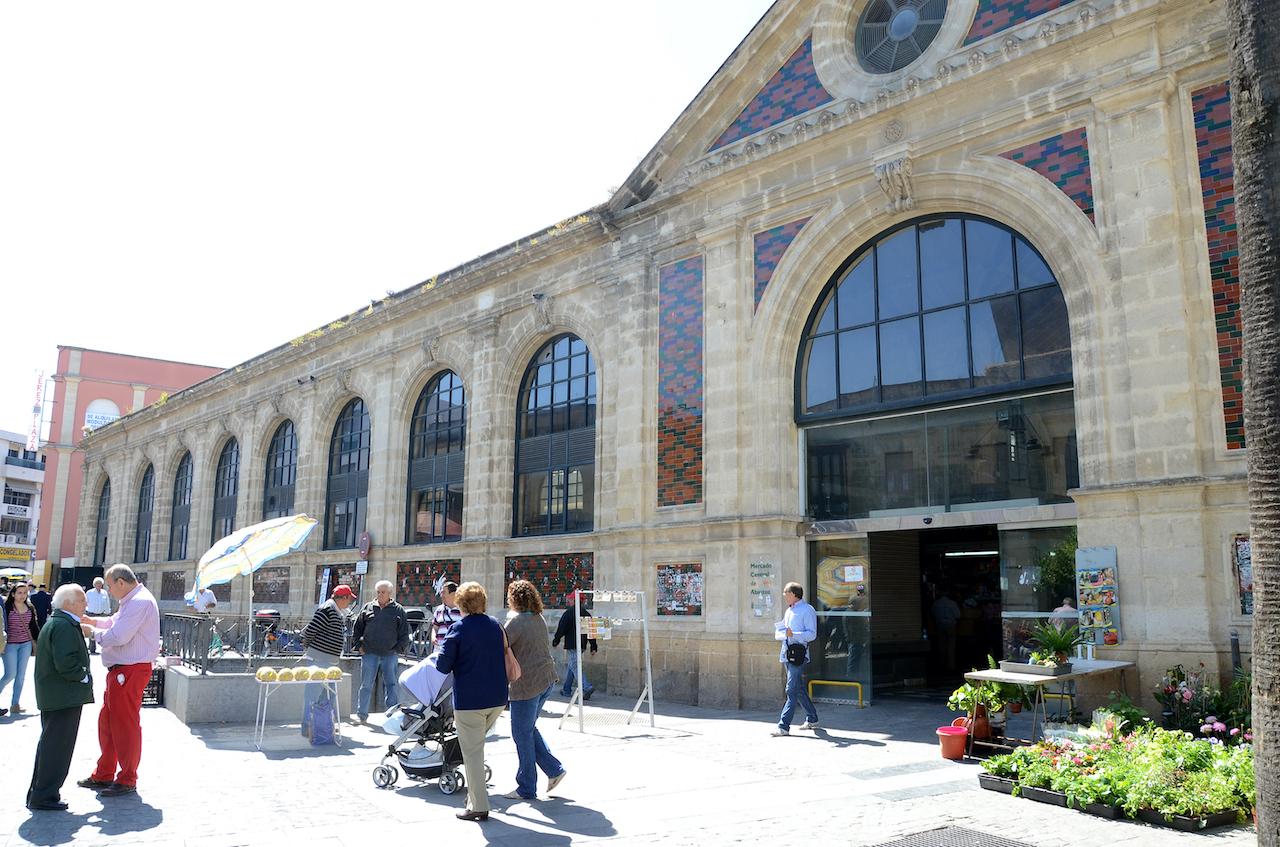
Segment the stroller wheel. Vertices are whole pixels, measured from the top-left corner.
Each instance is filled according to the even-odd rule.
[[[387,788],[394,784],[399,773],[394,769],[385,765],[380,765],[374,768],[372,775],[375,786],[379,788]]]
[[[485,765],[485,778],[486,784],[492,783],[492,772],[491,768],[487,765]]]
[[[461,780],[456,771],[443,771],[439,778],[439,788],[442,793],[448,795],[454,794],[461,786]]]
[[[390,768],[392,775],[391,784],[394,785],[398,782],[400,775],[400,771],[395,768]]]

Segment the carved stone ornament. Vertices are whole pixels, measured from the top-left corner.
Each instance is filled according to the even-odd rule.
[[[1020,55],[1022,43],[1020,39],[1011,35],[1004,40],[1002,46],[1002,52],[1007,60],[1013,59]]]
[[[1043,44],[1050,44],[1055,40],[1057,33],[1057,25],[1051,22],[1045,22],[1040,28],[1038,32],[1038,37]]]
[[[910,158],[903,156],[874,166],[874,172],[880,186],[890,201],[889,206],[893,211],[905,211],[914,207],[913,189],[911,180],[912,166]]]
[[[883,135],[886,141],[890,143],[895,143],[902,140],[906,132],[904,123],[899,119],[894,118],[885,125]]]
[[[422,343],[422,349],[425,355],[425,363],[428,365],[435,363],[438,359],[441,340],[439,335],[433,335],[424,339]]]
[[[968,63],[971,72],[976,73],[982,70],[985,61],[985,57],[981,50],[973,50],[968,57]]]
[[[936,78],[942,83],[948,82],[952,74],[952,67],[946,62],[939,62],[935,70]]]
[[[537,313],[538,328],[545,331],[551,327],[552,322],[549,310],[552,297],[545,294],[535,294],[533,297],[534,306]]]

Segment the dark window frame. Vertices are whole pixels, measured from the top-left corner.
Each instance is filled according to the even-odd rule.
[[[220,453],[215,473],[212,515],[211,544],[234,531],[238,492],[240,457],[238,440],[233,437],[227,440]]]
[[[106,560],[106,548],[108,537],[111,491],[110,479],[106,478],[100,488],[96,521],[93,567],[102,567]]]
[[[548,340],[531,358],[521,381],[516,413],[516,456],[513,492],[512,537],[584,533],[594,531],[594,484],[595,428],[598,415],[597,372],[593,354],[584,341],[573,333],[562,333]],[[539,515],[545,515],[545,523],[537,529],[523,527],[525,476],[535,482],[540,473],[544,477],[538,485]],[[569,508],[574,495],[584,508],[575,511]],[[571,492],[573,475],[578,474],[576,496]],[[570,524],[571,514],[578,514],[578,522]]]
[[[291,420],[284,420],[276,428],[268,447],[264,477],[263,520],[288,516],[293,513],[296,489],[298,456],[296,428]]]
[[[191,454],[188,450],[179,462],[174,478],[173,496],[168,557],[168,561],[180,561],[187,558],[189,537],[192,488],[193,482],[193,463]]]
[[[432,377],[424,387],[415,404],[410,426],[408,463],[405,544],[444,543],[461,540],[461,513],[464,506],[465,447],[466,439],[466,391],[461,379],[453,370],[444,370]],[[425,495],[432,506],[427,513],[432,515],[430,530],[424,534],[417,531],[418,495]],[[448,516],[455,503],[459,519],[457,533],[448,533]],[[437,527],[446,531],[437,533]]]
[[[334,426],[330,441],[326,492],[324,550],[355,548],[367,525],[367,502],[371,433],[371,421],[365,402],[360,398],[354,398],[345,405]],[[336,538],[339,506],[343,515],[351,517],[342,523],[342,538]]]
[[[149,464],[144,472],[139,487],[138,510],[135,528],[134,563],[147,563],[150,558],[151,532],[154,509],[154,466]]]
[[[1020,307],[1024,293],[1061,288],[1057,278],[1025,287],[1019,286],[1018,249],[1020,241],[1052,273],[1052,268],[1031,242],[1018,231],[998,221],[978,215],[957,213],[943,213],[912,218],[876,235],[843,261],[816,299],[807,320],[796,357],[793,390],[794,421],[799,425],[879,415],[890,411],[928,408],[976,398],[994,398],[1039,389],[1073,385],[1072,373],[1026,380],[1025,346]],[[916,228],[916,310],[882,317],[879,306],[879,267],[874,268],[871,295],[874,307],[872,320],[842,327],[838,317],[837,291],[846,274],[865,258],[877,263],[876,246],[908,228]],[[1012,298],[1018,330],[1018,380],[990,386],[978,386],[973,366],[972,307],[1004,298]],[[964,277],[964,300],[925,308],[919,225],[954,220],[961,221],[961,260]],[[926,316],[958,308],[964,308],[970,386],[964,389],[929,394],[924,325]],[[975,298],[970,297],[967,225],[970,221],[990,225],[1010,234],[1010,259],[1013,277],[1011,289]],[[913,317],[917,321],[920,350],[919,395],[884,401],[880,339],[882,326]],[[841,407],[839,335],[869,328],[874,329],[877,351],[875,401]],[[817,412],[806,411],[805,382],[813,341],[833,338],[831,364],[835,385],[835,408]],[[833,311],[832,328],[818,333],[817,326],[829,306]]]

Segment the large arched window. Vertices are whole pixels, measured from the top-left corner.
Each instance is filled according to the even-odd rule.
[[[110,480],[108,479],[103,482],[98,503],[93,564],[96,568],[104,565],[106,558],[106,547],[107,543],[111,492]]]
[[[186,452],[180,461],[174,479],[173,496],[168,559],[172,561],[187,558],[189,525],[193,475],[193,466],[190,452]]]
[[[263,509],[263,520],[288,516],[293,513],[298,458],[297,441],[293,422],[286,420],[279,425],[274,433],[267,453]]]
[[[154,470],[152,465],[148,465],[143,475],[139,490],[133,563],[147,563],[150,558],[151,532],[154,503]]]
[[[432,378],[420,395],[414,409],[409,441],[407,544],[458,540],[461,536],[464,473],[465,421],[465,393],[461,379],[451,371],[446,371]]]
[[[583,340],[567,333],[549,341],[532,360],[522,381],[517,418],[516,484],[514,534],[518,536],[590,531],[593,527],[596,379],[593,359]]]
[[[1070,335],[1066,307],[1055,276],[1035,248],[1023,237],[995,221],[969,216],[936,216],[914,220],[883,234],[851,256],[836,273],[812,313],[797,360],[796,419],[805,429],[809,512],[819,520],[886,515],[902,510],[992,507],[1066,501],[1066,491],[1078,483],[1073,407]]]
[[[211,544],[228,535],[234,530],[238,487],[240,454],[237,440],[231,437],[224,446],[219,457],[215,477]]]
[[[368,485],[371,423],[363,400],[358,398],[349,402],[344,408],[334,428],[330,446],[326,508],[326,526],[325,549],[354,548],[365,529]]]

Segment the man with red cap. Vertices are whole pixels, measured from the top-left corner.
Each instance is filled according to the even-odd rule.
[[[587,637],[585,622],[581,627],[582,633],[579,645],[574,637],[575,629],[574,615],[575,595],[580,603],[587,598],[574,591],[566,595],[566,608],[562,615],[551,645],[556,647],[563,639],[564,643],[567,670],[562,688],[562,695],[567,697],[572,695],[575,685],[578,651],[585,649],[590,643],[590,653],[597,654],[598,646],[596,639]],[[591,698],[594,689],[587,679],[584,665],[582,677],[583,693],[583,701]],[[583,617],[590,617],[590,613],[585,606],[581,606],[579,614]]]
[[[341,583],[333,591],[331,597],[317,608],[311,620],[303,631],[302,636],[306,656],[312,664],[324,667],[338,666],[344,646],[345,626],[345,611],[355,601],[355,595],[350,586]],[[304,692],[303,730],[305,735],[308,706],[324,694],[326,688],[321,684],[308,684]]]

